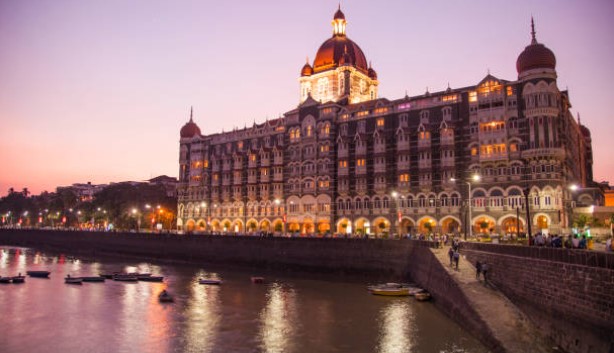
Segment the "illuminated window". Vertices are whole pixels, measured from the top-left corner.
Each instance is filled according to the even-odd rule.
[[[456,94],[452,95],[447,95],[442,97],[442,101],[445,102],[456,102],[457,100],[458,99]]]
[[[213,173],[213,179],[214,181],[218,181],[219,180],[219,176],[216,172],[214,175]]]
[[[430,132],[425,131],[421,131],[419,134],[419,139],[422,140],[426,140],[430,139]]]
[[[477,92],[475,91],[470,91],[469,94],[469,102],[476,102],[477,100]]]
[[[384,122],[385,124],[384,118],[378,118],[376,122],[376,125],[379,127],[384,127]]]
[[[512,143],[511,145],[510,143],[510,152],[517,152],[518,150],[517,145],[516,143]]]
[[[356,166],[365,166],[365,159],[357,159],[356,162]]]
[[[507,96],[512,96],[513,94],[513,88],[510,86],[509,86],[506,88]]]
[[[308,127],[307,125],[306,136],[309,137],[312,135],[312,127],[310,124]]]
[[[249,159],[250,157],[250,161],[256,161],[256,157],[257,158],[255,154],[250,154]]]
[[[411,108],[411,104],[409,103],[402,103],[397,106],[397,110],[401,111],[410,109]]]
[[[329,150],[329,146],[327,145],[321,145],[320,148],[320,152],[328,152]]]
[[[243,147],[243,143],[244,142],[241,141],[237,142],[237,145],[238,149],[242,149]]]
[[[347,161],[343,160],[340,160],[339,163],[339,167],[342,168],[347,168]]]
[[[208,168],[209,166],[209,162],[208,160],[204,160],[203,162],[203,166],[204,168]]]
[[[409,174],[400,174],[399,177],[399,181],[402,182],[409,182]]]
[[[472,147],[471,150],[471,154],[472,156],[476,156],[478,152],[478,149],[476,147]]]

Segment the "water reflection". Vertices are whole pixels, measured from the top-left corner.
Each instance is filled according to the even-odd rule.
[[[195,276],[190,284],[190,288],[191,295],[186,308],[185,313],[189,320],[186,329],[186,347],[185,351],[194,352],[212,352],[216,346],[216,338],[218,334],[221,317],[220,306],[221,306],[220,291],[223,289],[219,286],[201,285],[197,282],[201,278],[219,278],[217,274],[209,274],[201,271]]]
[[[412,326],[415,325],[415,319],[410,302],[405,299],[399,299],[391,302],[380,311],[378,320],[379,326],[379,334],[377,352],[384,353],[390,353],[411,352],[413,344],[412,343],[415,339],[415,331]]]
[[[281,352],[289,352],[294,351],[294,338],[296,326],[298,322],[296,312],[296,292],[291,288],[274,283],[270,286],[266,295],[266,304],[262,311],[260,316],[261,322],[261,328],[260,332],[263,350],[268,353]]]

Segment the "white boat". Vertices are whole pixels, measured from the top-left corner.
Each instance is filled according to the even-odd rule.
[[[199,284],[212,285],[219,285],[223,282],[221,280],[217,279],[199,279]]]
[[[430,293],[424,290],[415,294],[415,296],[416,300],[421,301],[427,301],[431,299],[431,297]]]
[[[386,283],[367,287],[368,291],[373,295],[392,296],[410,296],[422,290],[421,288],[415,287],[405,283]]]
[[[66,278],[65,276],[65,283],[68,284],[76,284],[81,285],[83,281],[83,278],[81,277],[71,277],[69,274]]]

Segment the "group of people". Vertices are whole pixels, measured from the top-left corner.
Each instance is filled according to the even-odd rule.
[[[565,236],[560,235],[556,234],[551,235],[538,233],[530,239],[529,245],[535,246],[546,247],[562,248],[575,249],[589,249],[589,240],[585,234],[580,235],[576,234]],[[608,250],[606,246],[606,251]]]

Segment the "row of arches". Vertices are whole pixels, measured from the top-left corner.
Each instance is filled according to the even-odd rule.
[[[221,219],[215,218],[208,222],[204,219],[188,219],[184,224],[182,220],[178,220],[178,225],[183,231],[192,232],[255,233],[261,232],[272,233],[288,233],[304,235],[323,235],[333,233],[358,237],[368,234],[377,237],[384,237],[395,234],[457,234],[464,233],[461,220],[455,216],[448,215],[439,219],[430,216],[426,216],[416,219],[404,216],[397,221],[384,216],[371,219],[363,217],[352,220],[348,218],[339,218],[332,228],[328,219],[317,220],[306,218],[299,221],[293,220],[286,223],[283,218],[248,219],[245,223],[242,219]],[[507,214],[496,219],[489,215],[483,214],[472,217],[471,226],[474,234],[490,234],[495,233],[506,234],[525,233],[527,225],[526,218]],[[532,216],[532,221],[535,226],[536,231],[545,230],[550,226],[551,218],[547,214],[539,213]]]

